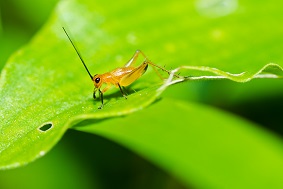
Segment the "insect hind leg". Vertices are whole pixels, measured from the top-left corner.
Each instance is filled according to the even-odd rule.
[[[125,66],[126,67],[133,66],[136,62],[140,54],[141,55],[143,56],[145,60],[143,61],[147,61],[148,59],[145,55],[141,50],[136,50],[136,51],[132,57]]]
[[[169,76],[171,73],[171,71],[166,69],[165,68],[155,64],[150,61],[148,61],[148,64],[152,66],[152,67],[159,77],[163,80],[165,78],[162,78],[162,77],[156,68],[160,69],[165,72],[168,73]],[[174,77],[181,78],[182,78],[180,75],[176,74],[174,74]]]
[[[133,56],[125,66],[126,67],[131,66],[135,64],[140,54],[141,55],[144,57],[144,63],[151,65],[151,66],[161,80],[163,80],[166,78],[163,78],[156,68],[160,69],[165,72],[169,74],[169,75],[171,74],[170,70],[168,70],[162,67],[157,65],[150,61],[144,53],[140,50],[136,50],[135,54]],[[178,75],[174,74],[175,77],[180,78],[182,78]]]

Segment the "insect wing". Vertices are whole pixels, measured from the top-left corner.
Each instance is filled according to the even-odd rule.
[[[119,82],[121,86],[127,86],[134,82],[136,80],[144,74],[147,69],[148,65],[147,61],[146,63],[145,61],[143,64],[135,69],[134,70],[123,77],[121,78],[120,82]]]

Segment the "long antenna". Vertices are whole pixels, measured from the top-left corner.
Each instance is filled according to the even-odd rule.
[[[78,50],[71,39],[64,27],[62,27],[67,36],[71,43],[78,55],[85,68],[89,75],[91,79],[92,81],[93,79],[93,77],[87,67],[83,59]]]

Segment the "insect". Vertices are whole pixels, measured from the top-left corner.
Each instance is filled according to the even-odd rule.
[[[158,73],[155,67],[159,68],[164,71],[170,74],[170,71],[153,63],[149,60],[148,59],[142,51],[138,50],[135,52],[133,56],[125,66],[117,68],[109,72],[102,74],[98,74],[92,75],[88,69],[81,55],[68,34],[64,27],[63,28],[63,29],[75,50],[84,66],[94,84],[94,89],[93,96],[94,100],[96,97],[96,93],[98,90],[102,105],[98,108],[100,109],[103,108],[104,104],[103,98],[103,94],[114,85],[115,86],[120,89],[120,91],[125,98],[126,99],[128,98],[127,97],[123,89],[123,87],[129,86],[131,84],[142,76],[146,71],[148,67],[148,65],[151,65],[157,73]],[[137,60],[140,54],[141,55],[145,58],[144,59],[143,63],[137,67],[133,66]],[[102,84],[106,84],[106,86],[102,89]]]

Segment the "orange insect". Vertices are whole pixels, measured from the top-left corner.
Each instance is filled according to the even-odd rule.
[[[127,98],[122,88],[123,87],[129,86],[131,84],[139,78],[145,73],[147,69],[149,64],[153,66],[154,70],[158,73],[156,69],[154,67],[160,68],[162,70],[170,74],[170,71],[167,70],[159,66],[154,64],[150,61],[147,58],[143,52],[139,50],[137,50],[133,56],[125,66],[117,68],[112,71],[102,74],[97,74],[93,76],[92,75],[88,69],[78,50],[74,44],[66,31],[64,27],[63,28],[68,38],[72,44],[91,79],[94,83],[95,89],[94,87],[93,98],[96,98],[95,94],[98,89],[102,105],[98,108],[100,109],[103,108],[104,103],[103,102],[103,94],[113,85],[120,89],[121,92],[123,96],[127,99]],[[144,59],[143,63],[140,66],[136,67],[133,66],[134,64],[137,60],[139,55],[143,55]],[[102,89],[101,88],[104,83],[106,84],[106,87]]]

